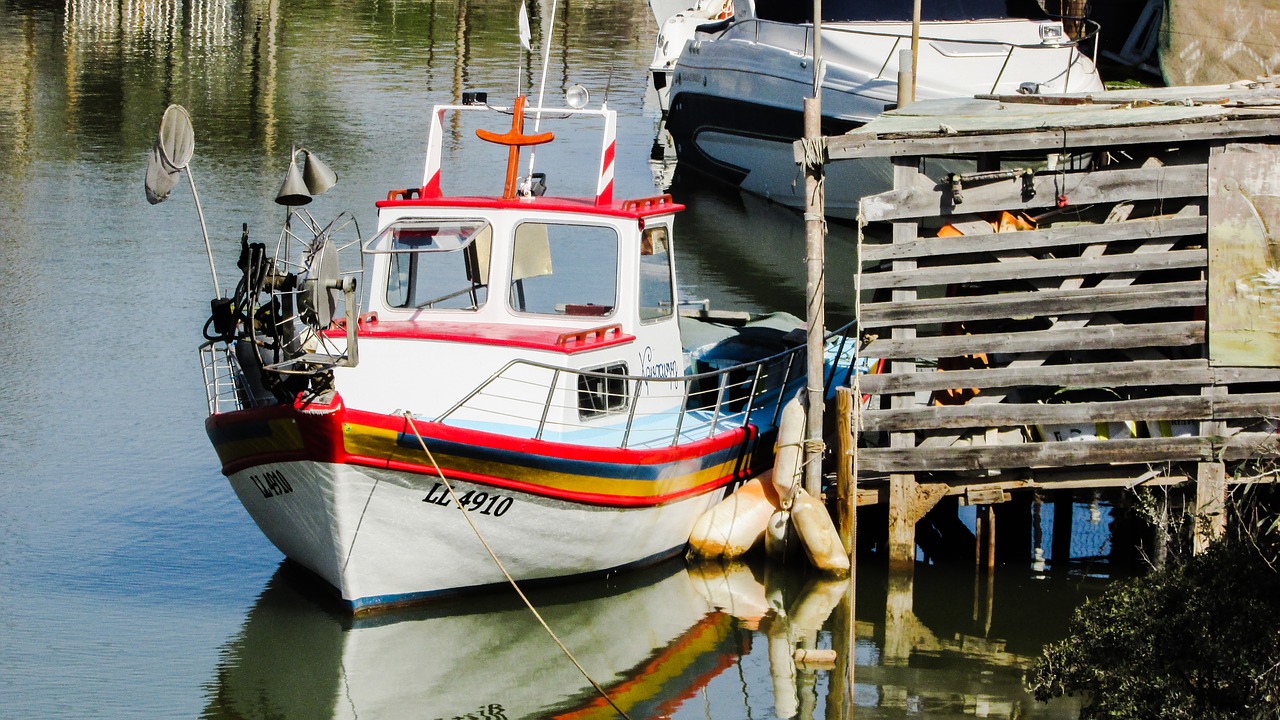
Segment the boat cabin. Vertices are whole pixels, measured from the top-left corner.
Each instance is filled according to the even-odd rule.
[[[473,104],[435,108],[423,187],[392,191],[378,206],[378,233],[365,244],[368,299],[358,333],[360,361],[356,367],[335,369],[335,384],[349,406],[386,414],[407,409],[422,417],[466,422],[469,416],[493,425],[493,406],[480,413],[474,391],[501,381],[505,389],[487,402],[507,405],[503,416],[512,424],[581,426],[584,421],[604,425],[624,420],[638,401],[627,376],[680,377],[687,371],[677,318],[672,220],[681,207],[668,196],[615,202],[611,197],[615,112],[606,109],[554,110],[555,116],[588,115],[603,122],[603,138],[595,198],[563,198],[534,193],[534,184],[516,177],[520,146],[531,138],[550,140],[551,133],[523,135],[520,101],[513,110]],[[440,155],[446,114],[485,112],[498,123],[517,117],[507,134],[477,131],[481,138],[511,147],[506,186],[501,196],[446,196],[441,189]],[[558,368],[589,372],[554,379]],[[563,396],[548,399],[548,381]]]

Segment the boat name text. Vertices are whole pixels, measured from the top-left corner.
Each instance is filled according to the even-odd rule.
[[[293,487],[281,471],[264,471],[261,475],[251,474],[249,478],[266,499],[293,492]]]
[[[470,490],[458,498],[459,503],[469,511],[501,518],[510,509],[514,502],[514,498],[494,493]],[[451,507],[452,499],[448,490],[442,483],[436,482],[422,501],[444,507]]]
[[[673,378],[678,376],[678,365],[677,361],[673,360],[658,362],[654,361],[654,351],[652,346],[648,346],[640,353],[641,369],[641,374],[645,376],[652,377]]]
[[[461,715],[434,718],[434,720],[507,720],[504,710],[506,709],[500,704],[492,703],[486,706],[481,706],[477,710]]]

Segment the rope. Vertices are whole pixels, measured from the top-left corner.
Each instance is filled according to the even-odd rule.
[[[468,524],[506,579],[544,629],[583,676],[624,720],[631,720],[630,716],[615,703],[601,686],[593,679],[569,650],[554,633],[506,569],[474,523],[464,505],[460,502],[451,484],[442,472],[418,430],[410,412],[406,410],[403,415],[453,501],[462,513]]]
[[[346,558],[343,563],[343,572],[345,572],[353,554],[354,546],[360,530],[362,523],[375,490],[381,479],[376,477],[374,483],[367,498],[353,534]]]

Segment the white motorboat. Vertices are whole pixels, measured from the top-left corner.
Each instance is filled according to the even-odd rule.
[[[735,0],[732,17],[688,32],[672,18],[662,32],[693,34],[677,57],[669,83],[670,105],[666,122],[681,169],[705,174],[790,207],[804,207],[802,170],[794,160],[793,144],[803,133],[803,99],[814,94],[812,5],[778,0]],[[1063,22],[1043,15],[1034,3],[1026,3],[1029,12],[1018,15],[1005,0],[924,2],[918,51],[915,97],[921,99],[993,94],[1086,92],[1104,89],[1095,66],[1065,30]],[[822,30],[822,133],[827,136],[849,132],[897,105],[899,58],[912,45],[911,0],[868,3],[852,0],[824,2]],[[855,217],[859,198],[891,187],[891,167],[887,161],[843,162],[827,169],[826,206],[829,216]]]

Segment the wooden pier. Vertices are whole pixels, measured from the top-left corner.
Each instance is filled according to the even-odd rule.
[[[877,372],[861,376],[856,392],[871,398],[853,407],[859,504],[888,503],[890,564],[909,565],[916,557],[915,524],[945,496],[983,507],[1006,501],[1014,491],[1194,484],[1200,544],[1223,532],[1228,484],[1274,480],[1280,449],[1275,420],[1280,413],[1280,89],[1267,81],[1215,87],[1143,89],[1072,98],[1028,95],[923,102],[885,115],[851,134],[824,139],[826,162],[892,162],[894,189],[861,200],[860,276],[828,280],[832,289],[851,286],[860,296],[861,357],[880,362]]]

